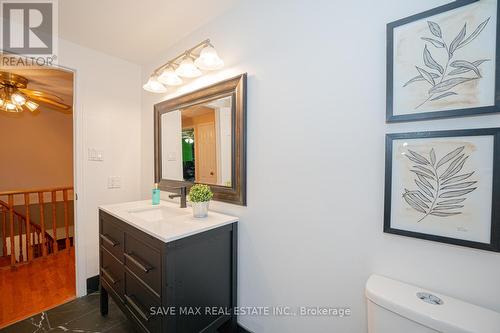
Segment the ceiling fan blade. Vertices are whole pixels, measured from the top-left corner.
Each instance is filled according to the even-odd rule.
[[[58,111],[70,111],[72,108],[72,106],[66,104],[46,97],[44,96],[40,96],[32,95],[31,94],[30,99],[38,103],[47,105],[48,106],[53,107]]]
[[[59,96],[52,94],[40,91],[28,89],[18,89],[22,92],[28,96],[33,98],[40,97],[57,101],[61,103],[63,103],[63,101]]]

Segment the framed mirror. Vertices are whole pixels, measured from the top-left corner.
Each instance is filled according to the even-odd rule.
[[[184,186],[189,188],[196,183],[206,184],[210,186],[214,194],[213,200],[217,200],[240,205],[246,205],[246,73],[181,96],[154,105],[155,167],[155,180],[161,190],[168,191],[174,188]]]

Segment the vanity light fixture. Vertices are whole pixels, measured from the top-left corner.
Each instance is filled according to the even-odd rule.
[[[169,85],[174,86],[180,85],[184,82],[183,81],[177,74],[174,69],[172,65],[170,65],[166,68],[165,68],[158,78],[159,82],[165,85]]]
[[[187,78],[194,78],[202,75],[202,72],[195,65],[193,61],[193,60],[189,54],[186,54],[183,59],[179,66],[175,71],[179,76]]]
[[[165,93],[167,90],[165,86],[175,86],[184,83],[181,77],[188,78],[194,78],[203,74],[200,70],[215,70],[220,69],[224,66],[224,62],[218,55],[214,47],[208,38],[200,43],[191,48],[154,70],[147,83],[142,86],[144,90],[155,93]]]
[[[167,90],[165,86],[161,83],[158,80],[156,76],[151,76],[153,77],[150,77],[147,83],[143,85],[143,89],[150,92],[155,93],[165,93]]]

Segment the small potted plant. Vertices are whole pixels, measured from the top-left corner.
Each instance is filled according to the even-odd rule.
[[[213,196],[213,193],[208,185],[200,184],[194,184],[191,188],[189,192],[189,200],[191,203],[193,210],[193,214],[195,218],[202,218],[207,216],[208,214],[209,203]]]

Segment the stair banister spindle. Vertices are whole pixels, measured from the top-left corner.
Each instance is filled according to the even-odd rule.
[[[7,247],[6,230],[6,226],[7,212],[3,206],[0,208],[2,209],[1,213],[2,217],[2,233],[3,247],[3,251],[2,256],[6,256],[7,254]]]
[[[43,192],[38,192],[38,197],[40,214],[41,238],[42,257],[46,257],[47,255],[47,251],[48,243],[46,242],[45,227],[44,203],[44,201]]]
[[[64,211],[65,234],[66,238],[65,243],[65,248],[68,249],[70,248],[69,231],[69,220],[68,197],[68,190],[66,189],[63,190]]]
[[[57,206],[56,208],[57,198],[56,191],[52,191],[51,193],[52,195],[51,199],[52,213],[52,220],[53,240],[53,252],[56,253],[58,252],[57,235],[57,214],[56,216],[57,210],[56,212]]]
[[[28,262],[32,260],[33,258],[33,251],[31,241],[30,219],[30,197],[29,193],[25,193],[24,196],[25,205],[26,213],[26,252],[27,260]]]
[[[21,217],[19,216],[17,216],[18,227],[19,239],[18,245],[19,251],[19,262],[23,262],[24,261],[23,254],[23,243],[22,239],[23,231],[22,225],[23,227],[23,221]]]
[[[8,197],[9,214],[9,218],[10,224],[9,222],[10,232],[10,249],[11,261],[11,265],[15,265],[16,263],[15,254],[14,233],[14,212],[13,208],[14,202],[14,195],[10,194]]]

